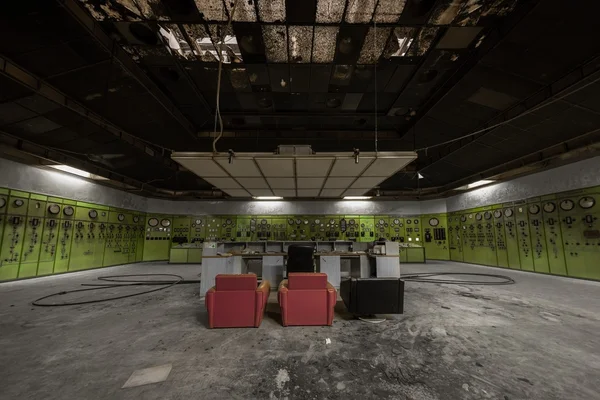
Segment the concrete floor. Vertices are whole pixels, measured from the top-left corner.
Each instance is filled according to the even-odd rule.
[[[509,275],[518,282],[512,286],[469,286],[444,284],[406,283],[405,314],[377,325],[351,319],[339,301],[333,327],[281,327],[274,293],[260,329],[207,330],[204,302],[198,296],[198,285],[182,285],[148,295],[85,306],[42,308],[29,305],[35,298],[94,280],[97,275],[172,272],[197,280],[198,268],[145,263],[5,284],[0,285],[0,398],[7,399],[343,399],[355,398],[432,399],[600,399],[600,283],[589,282],[457,263],[432,262],[425,265],[403,265],[403,272],[438,271],[488,272]],[[134,370],[172,363],[172,370],[166,381],[156,384],[120,389]]]

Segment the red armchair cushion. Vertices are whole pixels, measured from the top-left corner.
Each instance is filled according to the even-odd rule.
[[[236,274],[218,274],[215,279],[215,286],[217,291],[236,291],[249,290],[254,291],[257,287],[257,279],[256,275],[252,274],[234,275]]]
[[[324,289],[328,288],[327,287],[327,275],[324,273],[289,273],[288,278],[288,290]]]

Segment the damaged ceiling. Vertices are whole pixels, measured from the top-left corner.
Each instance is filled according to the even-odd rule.
[[[32,4],[25,2],[0,5],[0,134],[2,141],[42,157],[79,166],[154,195],[158,191],[212,193],[213,186],[169,160],[172,151],[212,151],[217,103],[219,59],[223,60],[219,106],[225,131],[217,144],[218,151],[272,151],[281,144],[310,144],[314,151],[417,151],[420,157],[407,168],[379,185],[383,193],[442,193],[460,185],[543,159],[548,149],[560,147],[562,152],[597,142],[600,125],[599,85],[600,43],[591,39],[600,35],[600,27],[584,3],[561,0],[243,0],[117,0],[64,0]],[[424,178],[415,179],[418,170]]]

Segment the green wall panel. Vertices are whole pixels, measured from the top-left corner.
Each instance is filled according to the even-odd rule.
[[[461,229],[460,215],[457,213],[452,213],[448,215],[448,238],[450,259],[454,261],[458,261],[460,262],[464,261],[462,246]]]
[[[550,274],[567,275],[567,271],[563,243],[563,239],[560,225],[559,210],[555,195],[542,197],[542,211],[544,227],[549,270]]]
[[[535,271],[534,267],[533,256],[530,233],[529,226],[527,206],[524,201],[523,202],[515,203],[514,210],[518,244],[520,260],[520,267],[522,270]]]
[[[423,242],[426,252],[426,259],[445,260],[450,260],[450,254],[448,236],[448,219],[447,214],[433,214],[420,216],[423,226]]]
[[[508,267],[514,269],[520,269],[520,258],[519,245],[517,235],[517,228],[514,207],[509,206],[502,208],[505,230],[505,235],[507,252],[508,262]]]

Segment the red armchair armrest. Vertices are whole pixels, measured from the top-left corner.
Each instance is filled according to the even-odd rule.
[[[213,285],[213,287],[209,289],[206,293],[205,300],[205,305],[208,312],[209,320],[209,326],[210,328],[214,328],[213,324],[214,308],[214,302],[215,288]]]
[[[268,280],[263,280],[256,290],[255,297],[255,327],[259,327],[262,321],[270,292],[270,284]]]

